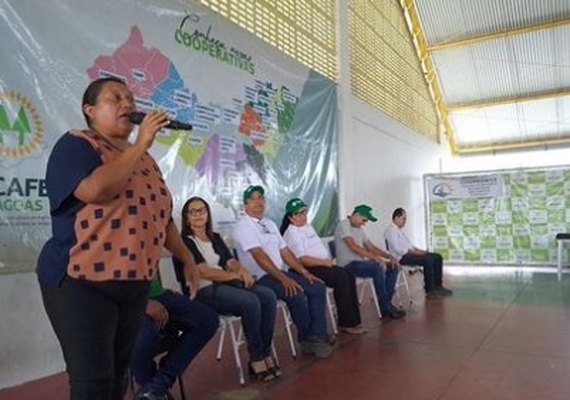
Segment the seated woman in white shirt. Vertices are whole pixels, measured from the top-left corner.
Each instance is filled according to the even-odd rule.
[[[288,201],[286,205],[286,211],[280,230],[287,245],[302,264],[313,274],[334,290],[334,296],[337,308],[339,331],[350,334],[363,334],[367,332],[362,326],[354,275],[348,270],[334,265],[329,253],[314,229],[307,221],[308,207],[300,198],[295,198]]]
[[[270,354],[275,322],[276,304],[276,296],[270,288],[255,284],[255,280],[247,269],[235,259],[219,234],[212,231],[212,217],[208,203],[200,197],[191,197],[182,207],[182,238],[194,257],[198,267],[201,279],[197,299],[212,307],[219,313],[240,316],[246,339],[250,358],[249,369],[255,380],[268,381],[281,375],[279,368]]]

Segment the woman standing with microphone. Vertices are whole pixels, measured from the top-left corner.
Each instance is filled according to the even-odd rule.
[[[47,166],[46,181],[52,221],[52,236],[44,246],[38,260],[37,271],[45,309],[62,348],[70,383],[71,400],[96,399],[122,399],[126,383],[126,374],[133,345],[148,298],[150,282],[155,276],[164,246],[183,261],[190,282],[192,299],[198,288],[198,277],[192,256],[182,241],[172,218],[172,199],[156,163],[147,152],[159,130],[169,124],[166,112],[151,112],[142,120],[136,140],[131,144],[128,139],[133,128],[130,115],[135,109],[133,95],[124,82],[117,78],[109,77],[93,81],[83,94],[82,109],[88,128],[84,130],[71,130],[61,137],[53,148]]]

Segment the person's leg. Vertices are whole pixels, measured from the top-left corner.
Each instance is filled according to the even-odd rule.
[[[425,257],[429,258],[433,266],[434,276],[434,282],[435,288],[442,288],[442,277],[443,259],[441,255],[437,253],[432,253],[428,252]]]
[[[310,317],[309,333],[309,337],[320,339],[324,339],[328,338],[326,319],[326,286],[320,282],[310,283],[306,278],[295,272],[288,272],[287,275],[293,279],[303,287],[303,290],[307,298]]]
[[[164,330],[175,329],[181,332],[174,345],[160,361],[158,370],[154,377],[145,385],[144,390],[159,394],[166,393],[175,380],[177,376],[181,374],[217,331],[219,320],[216,311],[200,302],[191,300],[187,297],[177,293],[167,291],[154,299],[161,303],[167,310],[169,314],[169,320]]]
[[[374,286],[382,314],[389,314],[391,310],[391,305],[386,288],[385,274],[382,268],[378,263],[371,261],[353,261],[346,266],[347,269],[353,272],[356,277],[369,278],[373,279]]]
[[[304,342],[307,338],[309,334],[310,319],[307,298],[303,292],[301,291],[292,296],[286,295],[284,288],[278,281],[269,275],[267,273],[257,281],[258,284],[269,288],[276,294],[277,299],[284,301],[286,303],[291,315],[291,317],[297,329],[298,337],[299,342]]]
[[[257,284],[254,284],[250,290],[257,296],[261,306],[261,329],[260,331],[263,345],[262,350],[264,357],[270,356],[275,324],[276,312],[276,306],[277,298],[273,290]]]
[[[154,358],[158,352],[161,334],[159,329],[155,322],[149,317],[145,315],[141,326],[137,335],[130,363],[131,372],[137,384],[142,387],[153,378],[157,371],[157,367]]]
[[[395,292],[395,288],[397,281],[399,272],[399,268],[394,268],[389,265],[385,273],[385,285],[389,301],[391,302],[393,298]]]
[[[261,305],[257,296],[249,290],[234,287],[229,285],[219,284],[214,284],[200,290],[198,300],[204,301],[222,315],[233,315],[241,317],[241,321],[245,336],[251,361],[258,361],[264,359],[263,348],[263,344],[261,336]]]
[[[334,266],[332,267],[310,267],[310,272],[322,280],[329,287],[333,288],[333,292],[337,310],[338,324],[341,327],[348,328],[358,326],[361,322],[357,296],[355,286],[355,280],[353,275],[348,271],[343,268]]]
[[[116,289],[121,291],[119,307],[119,317],[115,335],[115,378],[113,388],[113,400],[122,400],[126,390],[128,382],[128,370],[136,338],[143,320],[148,297],[148,283],[141,287],[140,282],[134,282],[126,281],[124,282],[114,282],[120,287]]]
[[[423,255],[406,254],[401,258],[400,263],[403,265],[420,265],[423,267],[424,275],[424,288],[426,293],[432,292],[436,289],[435,278],[435,272],[434,268],[433,259],[429,259]]]
[[[59,287],[40,284],[44,306],[62,349],[70,382],[70,400],[99,399],[106,400],[114,398],[116,375],[115,361],[116,343],[116,330],[119,324],[119,296],[123,291],[120,282],[109,282],[97,283],[78,280],[66,277]],[[148,295],[149,284],[142,282],[133,282],[137,288],[144,304]],[[138,309],[132,310],[134,320],[140,320],[142,316]]]

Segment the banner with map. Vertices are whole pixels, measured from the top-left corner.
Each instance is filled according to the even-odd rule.
[[[428,205],[428,242],[432,250],[442,254],[444,259],[455,264],[532,265],[538,266],[555,265],[557,260],[557,244],[555,238],[556,234],[570,231],[570,167],[557,167],[559,168],[514,170],[490,173],[454,175],[425,175],[424,180]],[[470,196],[453,197],[452,192],[441,188],[457,180],[472,182],[484,182],[482,190],[474,190]],[[563,260],[569,260],[570,250],[564,250]]]
[[[242,192],[251,183],[265,186],[269,217],[279,221],[284,213],[284,204],[290,197],[302,197],[310,206],[310,219],[319,233],[329,236],[338,219],[337,190],[337,98],[335,83],[280,52],[229,21],[194,2],[169,0],[59,0],[25,1],[0,0],[0,187],[0,274],[33,270],[38,252],[52,232],[44,176],[48,156],[56,140],[69,129],[86,127],[81,111],[81,97],[89,82],[99,77],[114,76],[124,79],[134,93],[137,106],[142,112],[158,108],[170,111],[174,119],[192,124],[193,131],[164,130],[160,133],[150,151],[159,164],[175,200],[175,221],[180,224],[180,209],[185,200],[194,195],[201,195],[212,204],[216,229],[227,235],[242,212]]]

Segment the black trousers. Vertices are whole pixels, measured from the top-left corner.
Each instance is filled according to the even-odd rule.
[[[424,276],[424,286],[426,293],[438,288],[442,286],[442,276],[443,260],[441,255],[437,253],[431,253],[429,252],[423,255],[406,254],[401,258],[400,263],[403,265],[419,265],[423,266]]]
[[[134,342],[144,314],[149,293],[150,283],[143,281],[120,281],[92,282],[66,277],[59,287],[40,283],[44,306],[62,349],[69,378],[71,400],[122,400],[126,387],[126,377]]]
[[[329,267],[321,266],[315,267],[307,267],[309,271],[324,282],[326,286],[333,288],[334,297],[337,309],[338,321],[339,327],[355,327],[361,323],[361,319],[356,286],[355,278],[351,271],[337,266]]]

